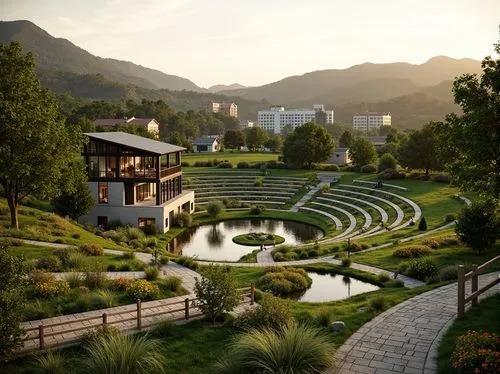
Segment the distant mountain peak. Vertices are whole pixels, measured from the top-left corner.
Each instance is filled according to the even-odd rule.
[[[210,86],[207,90],[210,92],[215,93],[222,91],[228,91],[242,89],[247,88],[248,87],[237,83],[234,83],[230,85],[224,85],[222,84]]]

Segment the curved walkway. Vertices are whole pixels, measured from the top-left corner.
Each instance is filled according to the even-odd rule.
[[[457,284],[453,283],[419,295],[397,305],[376,317],[364,325],[347,340],[344,345],[340,347],[337,353],[337,359],[340,365],[337,370],[329,373],[348,374],[368,373],[381,374],[405,373],[424,374],[431,374],[436,373],[437,349],[444,333],[456,317],[457,301]],[[479,288],[499,276],[500,271],[479,276]],[[496,292],[500,292],[500,286],[497,285],[481,296],[483,298]],[[466,286],[466,293],[470,294],[470,280]]]

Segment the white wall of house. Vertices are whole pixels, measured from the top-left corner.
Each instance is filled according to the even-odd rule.
[[[336,149],[333,154],[331,158],[328,161],[328,163],[339,165],[348,165],[352,163],[352,159],[351,158],[348,150],[342,150]]]
[[[215,141],[210,145],[198,145],[194,144],[193,147],[193,152],[202,152],[200,153],[207,152],[218,152],[220,149],[220,144],[216,141]],[[204,150],[204,146],[208,147],[206,148],[208,149]]]

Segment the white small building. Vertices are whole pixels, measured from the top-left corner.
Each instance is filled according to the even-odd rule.
[[[332,164],[341,165],[348,165],[352,163],[352,160],[349,153],[349,149],[347,148],[336,148],[332,156],[327,162]]]
[[[131,118],[124,117],[126,118],[110,119],[97,119],[93,121],[93,124],[100,127],[125,126],[134,126],[143,127],[149,132],[153,134],[157,137],[159,136],[159,123],[156,119],[152,118],[143,118],[129,117]]]
[[[353,116],[353,130],[358,130],[362,131],[366,134],[372,130],[381,128],[383,126],[391,126],[391,113],[386,113],[388,114],[373,112],[367,112],[365,113],[358,113]]]
[[[207,136],[203,137],[196,137],[193,142],[193,152],[216,152],[220,151],[221,147],[221,143],[219,137],[210,136]]]
[[[310,122],[316,122],[322,124],[333,124],[334,120],[334,110],[325,110],[323,104],[314,104],[313,109],[286,109],[281,106],[272,107],[268,110],[262,110],[258,111],[258,123],[261,128],[267,131],[277,134],[281,134],[286,126],[294,129],[301,125]]]
[[[155,225],[161,233],[167,232],[174,222],[174,216],[183,211],[193,214],[195,201],[194,191],[183,191],[182,186],[181,154],[185,148],[154,140],[122,132],[102,132],[98,133],[85,133],[90,140],[84,147],[83,155],[87,170],[90,190],[96,201],[96,206],[92,208],[86,216],[81,217],[80,221],[98,226],[106,226],[108,222],[118,220],[124,224],[131,225],[141,228],[150,225]]]

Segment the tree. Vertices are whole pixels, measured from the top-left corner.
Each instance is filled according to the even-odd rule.
[[[335,145],[331,137],[323,126],[310,122],[297,127],[293,132],[286,137],[283,147],[283,153],[285,161],[294,165],[303,166],[311,168],[312,164],[325,161],[331,157],[335,148]]]
[[[21,44],[12,42],[9,46],[0,45],[0,124],[0,182],[7,198],[11,219],[11,226],[18,229],[18,204],[28,195],[38,193],[47,197],[56,196],[59,192],[60,180],[66,166],[81,149],[82,137],[78,127],[65,128],[53,96],[47,90],[42,88],[36,77],[34,61],[32,54],[23,55]]]
[[[489,196],[498,200],[500,196],[500,57],[495,58],[487,57],[482,61],[483,74],[479,77],[474,74],[466,74],[454,79],[453,90],[455,102],[461,107],[463,115],[451,114],[447,115],[445,122],[436,124],[439,147],[439,156],[456,182],[462,189],[474,191],[483,196]],[[500,42],[494,46],[496,53],[500,56]]]
[[[236,281],[231,272],[230,268],[226,266],[214,265],[210,265],[203,271],[202,280],[196,278],[194,288],[195,294],[198,300],[198,307],[213,323],[225,313],[232,311],[238,304],[241,296],[238,290]]]
[[[353,141],[349,150],[350,155],[354,165],[358,166],[362,166],[376,162],[377,155],[376,150],[373,144],[366,138],[362,137],[358,137]]]
[[[264,143],[264,146],[269,149],[270,149],[271,152],[276,153],[280,152],[283,145],[283,142],[281,136],[276,134],[272,134],[274,135],[270,135],[268,140]]]
[[[223,141],[226,148],[233,149],[240,149],[245,144],[245,140],[244,135],[241,130],[237,129],[230,129],[225,132]]]
[[[419,223],[418,228],[421,231],[426,231],[427,229],[427,223],[425,217],[422,217]]]
[[[485,250],[493,246],[500,233],[500,218],[495,210],[496,204],[492,201],[486,199],[482,200],[474,201],[471,205],[464,208],[458,218],[455,231],[460,241],[475,252],[479,254]]]
[[[339,144],[341,148],[342,147],[349,148],[351,145],[354,139],[350,131],[344,131],[341,136],[339,140]]]
[[[214,201],[210,201],[207,205],[207,212],[210,216],[215,218],[219,215],[221,214],[224,209],[224,206],[222,202],[217,200],[212,200]]]
[[[246,130],[246,146],[252,151],[258,151],[266,141],[268,137],[267,133],[261,128],[259,127],[252,127]]]
[[[415,130],[411,132],[409,136],[401,145],[399,151],[399,160],[403,166],[415,169],[424,169],[427,177],[429,176],[429,170],[441,170],[442,166],[437,156],[437,149],[436,134],[434,130],[434,123],[431,122],[425,126],[420,130]]]
[[[0,274],[0,357],[5,357],[22,344],[21,339],[23,332],[20,325],[23,315],[25,301],[26,269],[23,258],[9,255],[7,249],[7,245],[0,245]]]
[[[393,155],[389,153],[385,153],[380,157],[378,165],[378,172],[381,172],[387,169],[396,169],[397,165],[397,161]]]

